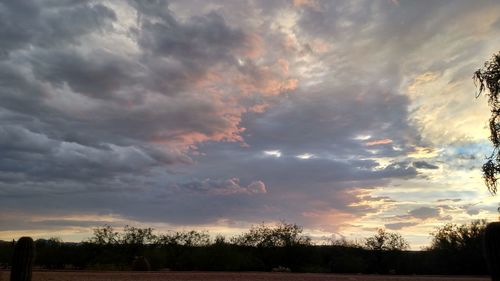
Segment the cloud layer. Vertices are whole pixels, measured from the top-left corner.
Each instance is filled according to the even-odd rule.
[[[498,48],[500,4],[483,0],[479,6],[470,2],[354,1],[258,1],[246,2],[200,1],[56,2],[12,1],[0,4],[0,176],[0,208],[2,228],[0,238],[10,239],[28,228],[42,236],[55,229],[71,240],[89,233],[88,228],[110,220],[117,223],[147,223],[161,227],[206,227],[227,233],[263,221],[287,220],[301,224],[312,234],[366,235],[381,226],[405,232],[415,248],[424,244],[431,229],[445,220],[461,221],[494,216],[495,203],[483,187],[478,169],[487,150],[486,102],[482,99],[475,100],[471,74]]]

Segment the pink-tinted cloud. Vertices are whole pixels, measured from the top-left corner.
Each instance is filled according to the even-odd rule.
[[[379,139],[381,140],[376,140],[367,142],[366,145],[369,146],[373,146],[389,144],[393,143],[394,142],[390,139]]]

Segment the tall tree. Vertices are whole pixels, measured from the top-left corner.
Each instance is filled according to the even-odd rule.
[[[490,141],[494,144],[494,149],[492,153],[488,158],[486,163],[482,167],[483,175],[487,188],[492,194],[496,194],[497,190],[497,185],[498,175],[500,172],[500,102],[499,98],[500,86],[500,52],[494,55],[489,61],[486,61],[483,68],[477,70],[474,74],[473,79],[477,86],[479,83],[479,91],[477,96],[484,92],[488,97],[488,102],[490,106],[491,116],[489,120],[490,136]]]
[[[497,182],[500,171],[500,102],[498,97],[500,90],[500,52],[493,56],[491,60],[487,61],[482,69],[478,69],[474,74],[473,78],[476,83],[479,82],[479,95],[484,92],[489,98],[489,103],[491,112],[491,116],[489,120],[490,134],[490,140],[493,144],[494,148],[492,153],[482,168],[485,181],[489,191],[494,195],[497,193]],[[488,264],[493,281],[500,281],[500,222],[496,221],[487,225],[484,236],[484,247],[486,260]]]

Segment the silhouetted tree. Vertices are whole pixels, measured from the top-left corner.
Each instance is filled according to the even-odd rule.
[[[367,238],[365,243],[365,247],[370,250],[381,251],[399,251],[406,250],[410,247],[408,243],[400,234],[392,232],[388,232],[383,229],[378,229],[377,234],[371,237]]]
[[[481,247],[481,240],[487,224],[485,220],[475,220],[468,224],[459,225],[450,223],[438,228],[438,230],[430,234],[433,236],[430,248],[430,250],[444,250],[457,251],[471,249],[475,249],[479,251]]]
[[[223,235],[219,234],[217,235],[216,236],[214,240],[214,245],[227,245],[226,239]]]
[[[253,247],[257,248],[258,257],[266,266],[266,270],[271,270],[276,267],[284,266],[294,271],[298,270],[298,266],[303,259],[308,260],[307,254],[306,247],[311,245],[311,238],[302,234],[303,228],[299,225],[281,222],[273,226],[263,224],[251,227],[249,231],[232,239],[233,243],[240,246]]]
[[[303,235],[302,236],[303,228],[295,224],[290,224],[282,222],[273,227],[262,224],[257,226],[252,226],[248,232],[236,237],[232,239],[232,242],[237,245],[245,246],[268,247],[283,247],[301,245],[310,245],[311,241],[310,237]]]
[[[192,230],[190,231],[183,231],[164,234],[158,235],[156,239],[156,244],[163,245],[171,245],[194,246],[206,246],[210,244],[210,235],[206,232]]]
[[[438,228],[435,232],[431,233],[432,237],[431,246],[427,249],[435,254],[437,266],[441,267],[450,273],[469,274],[479,274],[485,271],[486,267],[484,262],[482,250],[482,241],[485,230],[487,224],[485,220],[476,220],[466,224],[459,225],[450,223]]]
[[[492,154],[488,157],[487,162],[482,166],[483,175],[487,188],[494,196],[497,191],[497,182],[500,171],[500,102],[498,97],[500,90],[500,52],[492,57],[491,60],[485,62],[484,67],[475,72],[473,78],[475,83],[479,83],[479,95],[484,92],[489,97],[488,102],[490,106],[491,116],[489,120],[490,136],[490,140],[493,144],[494,148]],[[488,225],[485,231],[484,240],[484,247],[486,260],[488,264],[493,281],[500,281],[500,222],[493,222]]]
[[[119,237],[121,238],[119,242],[127,252],[127,256],[142,256],[144,249],[149,245],[156,241],[156,237],[153,233],[153,228],[141,228],[125,225],[123,232]]]
[[[122,235],[121,234],[121,239],[120,243],[126,245],[142,246],[143,245],[154,242],[156,240],[156,236],[153,233],[153,229],[151,228],[139,228],[131,226],[126,225],[124,228],[124,231]]]
[[[490,106],[491,116],[489,120],[490,139],[494,146],[494,150],[485,163],[482,168],[484,178],[488,189],[492,194],[496,194],[497,190],[497,177],[500,172],[500,102],[499,98],[500,86],[500,53],[493,55],[491,60],[485,62],[484,67],[477,70],[474,74],[473,79],[476,84],[479,84],[479,92],[477,96],[484,92],[488,97],[488,102]]]
[[[58,239],[40,239],[35,242],[37,250],[36,266],[51,269],[138,270],[158,270],[166,267],[175,270],[269,271],[273,268],[285,267],[295,272],[389,273],[408,274],[467,274],[484,275],[487,268],[481,255],[480,238],[485,221],[478,221],[464,226],[456,225],[447,225],[435,231],[432,247],[423,251],[400,251],[407,248],[407,244],[399,234],[380,230],[362,244],[344,240],[336,241],[328,245],[314,245],[307,236],[302,234],[302,228],[294,224],[259,225],[232,240],[234,244],[220,235],[211,241],[206,232],[193,231],[171,232],[164,234],[151,233],[153,229],[128,227],[116,233],[109,225],[94,230],[97,236],[83,243],[63,242]],[[0,240],[0,267],[10,265],[15,243]],[[500,252],[491,250],[490,258],[493,262]],[[499,236],[493,230],[491,240],[495,242]],[[136,253],[131,245],[142,245]]]
[[[103,227],[98,227],[93,229],[93,235],[89,240],[88,242],[98,245],[112,245],[118,243],[120,239],[119,233],[115,231],[114,230],[112,226],[108,225],[104,225]]]

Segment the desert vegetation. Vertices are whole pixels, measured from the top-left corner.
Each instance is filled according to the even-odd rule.
[[[500,171],[500,102],[499,98],[500,88],[500,53],[497,53],[489,60],[484,63],[484,67],[478,70],[474,73],[473,80],[479,87],[478,97],[483,92],[488,98],[488,102],[490,107],[491,115],[489,121],[490,136],[489,138],[494,148],[486,163],[482,165],[483,177],[487,187],[492,195],[496,195],[497,191],[497,183]],[[484,248],[486,260],[493,280],[500,281],[500,222],[496,221],[489,224],[486,228],[484,238]]]
[[[486,225],[486,221],[474,221],[465,225],[446,224],[432,233],[432,244],[421,251],[409,251],[407,242],[401,235],[381,229],[372,236],[360,241],[335,240],[325,245],[315,245],[308,236],[304,235],[301,227],[295,224],[282,223],[272,226],[258,225],[236,237],[228,238],[219,235],[212,239],[209,233],[194,230],[181,232],[157,233],[151,228],[142,228],[127,226],[120,232],[108,225],[94,229],[94,235],[87,240],[77,243],[64,242],[56,238],[35,240],[37,254],[34,263],[36,267],[45,269],[126,270],[152,271],[167,270],[186,271],[190,270],[211,271],[271,271],[281,268],[294,272],[351,273],[408,274],[472,274],[477,275],[488,274],[482,251],[481,240]],[[15,243],[3,240],[0,244],[0,263],[5,267],[9,266]]]

